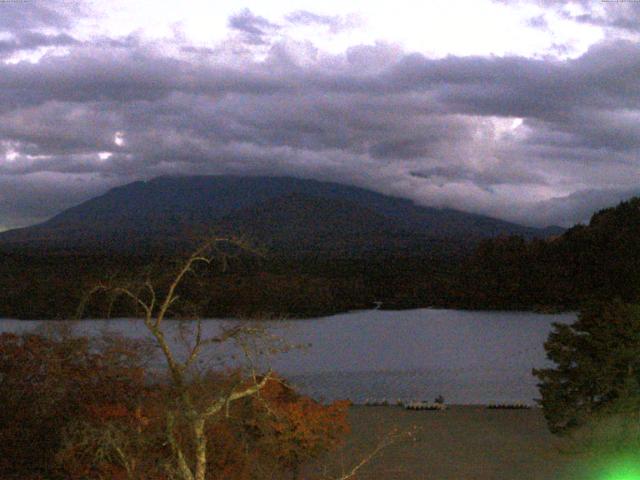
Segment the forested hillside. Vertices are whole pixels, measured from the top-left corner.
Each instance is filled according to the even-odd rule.
[[[526,241],[518,237],[508,237],[483,241],[471,256],[462,263],[459,284],[464,297],[461,301],[465,306],[487,308],[510,308],[555,307],[574,309],[587,299],[609,299],[617,297],[628,302],[637,300],[640,293],[640,198],[636,197],[615,207],[602,210],[593,215],[588,225],[577,225],[560,236],[544,240]]]
[[[233,256],[226,269],[204,268],[186,281],[174,310],[174,315],[198,314],[210,317],[247,316],[280,316],[299,317],[323,315],[354,309],[372,308],[376,302],[382,302],[382,308],[414,308],[426,306],[483,309],[570,310],[578,308],[584,300],[619,298],[628,302],[636,300],[640,291],[640,197],[594,214],[588,225],[578,225],[555,237],[528,240],[520,236],[504,236],[483,240],[474,248],[462,240],[434,239],[427,245],[391,233],[380,215],[367,210],[370,222],[358,223],[360,207],[354,211],[343,207],[347,199],[328,205],[313,198],[293,196],[295,201],[286,201],[280,197],[269,200],[260,206],[248,207],[236,216],[237,224],[251,225],[247,233],[258,238],[270,238],[278,248],[263,247],[260,251]],[[107,279],[133,279],[150,274],[157,278],[170,275],[175,261],[184,253],[163,249],[153,249],[132,253],[78,250],[37,250],[16,246],[0,251],[0,316],[20,318],[67,318],[73,315],[84,294],[97,282]],[[103,317],[108,307],[106,299],[103,304],[92,304],[88,314]],[[114,304],[112,315],[136,315],[124,304]],[[329,225],[342,225],[353,234],[336,237]],[[297,217],[287,230],[279,228],[281,223]],[[314,249],[318,243],[326,247]]]

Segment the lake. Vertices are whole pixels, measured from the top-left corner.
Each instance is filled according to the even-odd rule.
[[[570,323],[575,320],[575,313],[545,315],[527,312],[505,312],[416,309],[400,311],[371,310],[354,312],[313,319],[266,322],[269,332],[291,343],[307,346],[261,360],[289,379],[304,392],[325,400],[348,398],[357,403],[370,399],[432,400],[441,394],[447,403],[462,404],[482,404],[498,402],[523,402],[531,404],[538,395],[535,378],[530,369],[548,366],[543,346],[553,322]],[[83,334],[97,334],[105,328],[132,337],[143,337],[146,332],[140,320],[113,319],[76,322],[76,332]],[[0,332],[30,330],[41,326],[43,322],[0,319]],[[234,320],[206,320],[204,331],[212,334],[225,326],[234,324]],[[178,338],[178,322],[169,321],[166,326]],[[229,347],[221,351],[228,363],[234,351]],[[209,358],[217,357],[217,352],[209,352]]]

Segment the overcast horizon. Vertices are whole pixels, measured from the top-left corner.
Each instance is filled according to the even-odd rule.
[[[570,225],[588,220],[593,212],[640,193],[640,2],[456,0],[426,2],[419,6],[406,0],[383,4],[355,1],[249,1],[212,5],[205,0],[184,2],[24,0],[0,3],[0,231],[41,222],[65,209],[122,184],[163,175],[217,174],[293,176],[349,184],[413,200],[420,205],[455,208],[533,226]]]

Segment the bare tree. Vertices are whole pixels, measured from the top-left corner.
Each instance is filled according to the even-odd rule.
[[[268,335],[264,328],[250,324],[236,324],[209,336],[205,334],[201,317],[197,316],[180,325],[188,331],[181,331],[184,351],[180,351],[172,340],[165,320],[173,314],[172,308],[179,299],[178,289],[189,274],[193,274],[197,264],[210,265],[215,262],[226,268],[229,253],[219,246],[226,244],[246,251],[251,250],[246,242],[240,239],[214,237],[204,243],[180,263],[167,284],[160,287],[149,271],[141,280],[129,282],[113,281],[96,284],[88,293],[78,309],[78,317],[82,316],[87,303],[92,296],[101,293],[109,297],[109,311],[118,298],[127,298],[142,314],[143,322],[166,363],[169,388],[169,396],[166,400],[166,424],[164,444],[169,447],[171,458],[165,469],[170,478],[181,480],[206,480],[211,453],[208,443],[208,428],[226,414],[233,403],[251,397],[261,400],[260,392],[270,381],[281,382],[280,378],[270,370],[262,371],[257,367],[256,357],[263,351],[278,353],[295,347],[274,336]],[[199,363],[207,346],[220,345],[230,341],[234,342],[244,356],[249,375],[241,375],[235,384],[211,392],[211,384],[205,381],[198,385]],[[326,468],[322,468],[324,473],[318,472],[323,479],[348,480],[353,478],[385,449],[403,438],[414,438],[414,430],[403,432],[393,430],[378,442],[371,451],[360,456],[354,464],[337,474],[329,475]],[[119,430],[107,430],[94,433],[125,469],[130,480],[137,478],[133,464],[121,447],[129,442]]]
[[[197,264],[210,264],[216,260],[226,265],[227,254],[218,247],[223,244],[230,244],[243,249],[247,249],[246,243],[239,239],[214,237],[204,243],[179,265],[165,292],[159,293],[159,289],[148,275],[141,283],[130,285],[100,283],[93,287],[77,312],[81,315],[89,298],[100,292],[110,294],[112,303],[119,297],[127,297],[142,311],[144,324],[162,353],[167,366],[175,409],[167,414],[166,440],[171,449],[174,465],[173,475],[180,480],[205,480],[207,473],[207,426],[232,403],[257,394],[273,377],[271,370],[259,375],[253,367],[251,380],[234,386],[230,391],[219,392],[203,402],[201,397],[195,398],[192,382],[193,367],[203,350],[209,345],[220,344],[243,336],[260,334],[263,330],[252,326],[241,325],[226,329],[214,336],[206,337],[203,331],[201,318],[196,318],[193,323],[192,342],[183,358],[176,352],[176,348],[169,340],[165,322],[171,308],[179,298],[177,291],[187,275],[191,273]],[[175,436],[175,427],[178,415],[187,425],[187,435]]]

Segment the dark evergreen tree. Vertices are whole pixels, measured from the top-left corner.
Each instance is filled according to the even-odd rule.
[[[601,302],[592,303],[581,310],[577,321],[570,325],[556,323],[545,345],[548,358],[556,364],[554,368],[534,369],[533,373],[540,381],[539,385],[542,398],[538,401],[541,405],[550,429],[553,433],[565,433],[583,425],[597,416],[623,412],[619,410],[637,410],[640,406],[640,306],[617,300],[609,303]]]

